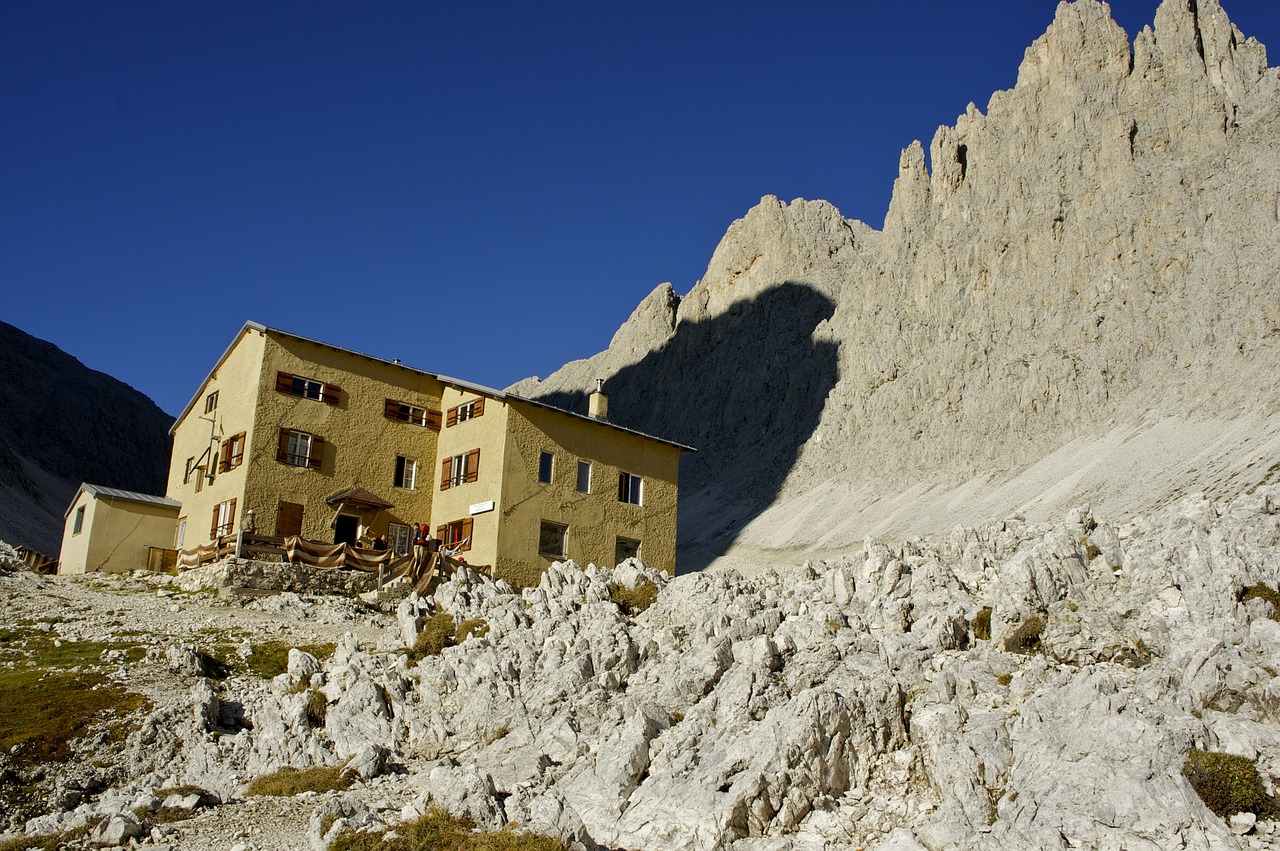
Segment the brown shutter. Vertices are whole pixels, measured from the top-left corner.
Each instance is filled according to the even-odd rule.
[[[237,516],[236,512],[237,498],[230,499],[230,505],[228,514],[229,520],[229,524],[228,534],[234,532],[236,527]]]
[[[449,489],[450,486],[452,458],[445,458],[442,464],[441,490]]]
[[[293,377],[290,373],[278,372],[277,376],[276,391],[291,394]]]
[[[461,521],[462,526],[461,533],[461,540],[466,540],[466,542],[462,547],[462,551],[470,551],[472,542],[468,539],[472,536],[473,524],[473,519],[468,517]]]
[[[442,525],[437,526],[436,531],[435,537],[443,543],[445,543],[445,535],[447,531],[447,525],[442,524]]]
[[[218,471],[221,473],[229,472],[232,468],[232,453],[231,449],[232,445],[232,438],[222,441],[221,456],[218,466]]]
[[[441,421],[442,417],[441,412],[437,411],[428,410],[426,414],[426,427],[430,428],[437,431],[441,430]]]
[[[478,477],[478,471],[480,451],[478,448],[467,453],[465,457],[464,473],[464,482],[475,482]]]
[[[456,425],[458,421],[458,406],[455,406],[448,409],[446,413],[446,427],[451,427]]]
[[[336,385],[324,382],[320,400],[331,406],[338,406],[342,393],[342,388]]]
[[[279,434],[277,457],[277,461],[286,462],[288,453],[289,436],[292,430],[285,428],[281,428]]]
[[[302,504],[280,501],[277,516],[276,535],[280,537],[297,536],[301,534],[304,509]]]
[[[473,417],[478,417],[482,415],[484,411],[485,398],[481,397],[474,401],[473,413]]]
[[[217,535],[219,511],[219,505],[214,505],[212,513],[212,518],[210,534],[210,539],[216,539]]]
[[[624,472],[619,472],[618,498],[620,502],[629,502],[629,488],[628,475]]]
[[[397,400],[387,398],[385,401],[384,416],[389,419],[399,420],[399,409],[401,403]]]
[[[311,440],[310,456],[308,461],[309,468],[320,469],[324,452],[324,439],[316,435],[312,435]]]

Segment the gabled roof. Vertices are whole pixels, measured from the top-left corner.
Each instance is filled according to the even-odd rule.
[[[571,411],[525,397],[466,381],[409,367],[398,361],[388,360],[267,326],[251,321],[247,321],[204,379],[191,399],[175,420],[170,430],[170,436],[200,398],[204,388],[230,354],[245,333],[251,330],[290,338],[384,365],[394,367],[418,375],[436,379],[443,383],[475,392],[501,401],[514,400],[532,405],[671,446],[685,452],[697,452],[692,447],[582,414]]]
[[[86,483],[82,483],[64,514],[64,520],[68,516],[83,492],[104,499],[120,500],[144,504],[149,504],[174,508],[181,508],[182,502],[163,496],[145,494]]]

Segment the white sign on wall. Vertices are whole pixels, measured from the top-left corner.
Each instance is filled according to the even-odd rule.
[[[471,505],[469,510],[471,515],[475,515],[493,511],[495,508],[495,501],[490,500]]]

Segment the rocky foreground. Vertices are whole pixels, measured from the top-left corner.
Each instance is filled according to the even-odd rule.
[[[752,581],[730,571],[667,579],[631,561],[611,571],[563,563],[521,593],[478,577],[457,577],[428,599],[408,598],[393,618],[345,600],[305,599],[289,594],[236,604],[178,590],[189,579],[47,580],[16,572],[2,577],[5,624],[33,623],[68,641],[116,636],[149,649],[123,660],[103,652],[115,680],[149,697],[117,746],[86,735],[70,763],[5,774],[11,784],[39,775],[51,811],[21,827],[28,835],[96,824],[99,842],[130,840],[175,848],[319,848],[345,830],[384,829],[437,806],[487,827],[511,825],[564,838],[572,847],[647,849],[1263,848],[1280,847],[1273,800],[1258,813],[1212,814],[1183,775],[1193,749],[1238,755],[1254,762],[1269,795],[1280,777],[1280,614],[1266,598],[1280,580],[1280,487],[1272,485],[1225,505],[1196,497],[1118,528],[1080,508],[1052,525],[1030,525],[1018,518],[925,541],[869,542],[847,558],[765,571]],[[208,670],[212,635],[239,626],[245,646],[271,637],[309,646],[338,635],[332,655],[291,652],[287,672],[270,679],[239,673],[219,679]],[[348,790],[271,798],[245,795],[247,781],[280,768],[348,764],[359,780]],[[408,650],[441,612],[473,633],[456,646],[411,662]],[[187,788],[186,817],[152,827],[145,815],[160,806],[159,789]],[[618,600],[651,583],[661,588],[651,606],[633,615]]]

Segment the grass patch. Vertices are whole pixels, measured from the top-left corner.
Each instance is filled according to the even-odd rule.
[[[482,637],[489,632],[488,622],[481,618],[469,619],[455,625],[452,615],[441,611],[427,619],[413,647],[409,652],[410,661],[417,661],[428,656],[440,655],[446,648],[456,646],[472,636]]]
[[[1253,812],[1262,819],[1273,819],[1280,815],[1280,806],[1275,798],[1267,795],[1254,762],[1243,757],[1222,753],[1213,753],[1193,748],[1189,753],[1181,771],[1206,806],[1217,815],[1224,818],[1238,812]]]
[[[321,661],[332,656],[335,648],[333,644],[298,646],[289,643],[276,641],[254,645],[250,654],[244,662],[250,672],[265,679],[271,679],[288,670],[288,655],[290,650],[295,648],[311,654]]]
[[[71,742],[106,722],[120,721],[143,705],[144,698],[108,681],[102,669],[116,669],[118,662],[102,664],[99,657],[107,650],[125,650],[127,660],[137,661],[145,654],[139,646],[127,643],[58,641],[56,636],[36,630],[10,630],[0,647],[0,662],[14,662],[15,668],[0,668],[0,725],[0,751],[8,752],[17,765],[65,761],[72,755]],[[123,738],[122,724],[110,730],[110,741]]]
[[[1027,655],[1039,650],[1041,643],[1041,636],[1046,623],[1040,616],[1033,616],[1017,628],[1004,642],[1004,651]]]
[[[313,728],[319,728],[324,726],[327,718],[327,698],[323,692],[314,688],[308,690],[308,699],[305,712],[307,720]]]
[[[1239,602],[1246,602],[1252,599],[1260,599],[1270,604],[1272,608],[1271,620],[1280,620],[1280,592],[1262,582],[1258,582],[1243,589],[1238,596]]]
[[[635,616],[646,610],[656,601],[658,594],[658,588],[655,583],[645,580],[631,588],[612,583],[608,585],[611,601],[616,604],[629,616]]]
[[[39,836],[25,837],[18,837],[10,840],[0,841],[0,851],[58,851],[63,848],[80,847],[82,841],[91,831],[91,826],[86,826],[69,831]]]
[[[1012,678],[1012,674],[1008,673],[997,675],[996,680],[1002,686],[1007,687],[1011,684]]]
[[[971,623],[971,627],[975,640],[990,640],[991,636],[991,619],[993,611],[991,607],[984,607],[975,616]]]
[[[345,790],[352,785],[352,778],[344,774],[344,766],[319,766],[306,769],[283,768],[276,772],[256,778],[249,785],[246,794],[253,796],[291,797],[305,791],[325,792]]]
[[[393,831],[366,833],[346,833],[339,836],[329,847],[333,851],[565,851],[566,845],[559,839],[530,833],[516,833],[509,829],[499,831],[475,832],[473,823],[468,820],[454,818],[437,809],[432,809],[416,821],[395,827]]]

